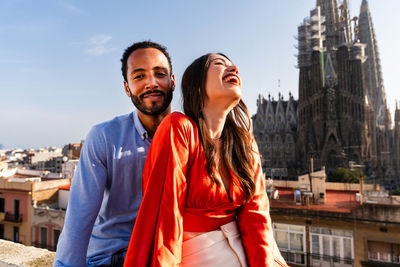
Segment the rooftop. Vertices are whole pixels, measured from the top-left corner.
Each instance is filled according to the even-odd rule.
[[[356,196],[357,191],[348,191],[326,190],[326,194],[325,203],[321,204],[315,204],[311,203],[308,205],[299,205],[294,202],[294,189],[290,188],[275,188],[279,190],[279,199],[273,200],[271,202],[271,208],[286,208],[306,210],[312,210],[332,212],[345,213],[351,213],[351,211],[359,207],[360,203],[357,201]]]
[[[313,181],[313,192],[307,188],[302,187],[299,181],[273,181],[274,187],[274,191],[267,191],[272,198],[270,201],[271,213],[272,216],[286,216],[293,219],[293,216],[309,218],[315,217],[338,221],[357,221],[367,223],[382,223],[394,225],[400,225],[400,198],[391,196],[379,186],[367,184],[332,183],[328,182],[321,183],[319,186],[323,185],[325,189],[320,192]]]

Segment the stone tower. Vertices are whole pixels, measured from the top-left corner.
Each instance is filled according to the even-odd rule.
[[[299,131],[298,146],[303,170],[308,170],[309,157],[313,156],[315,167],[326,166],[328,172],[333,171],[340,167],[347,167],[350,160],[376,168],[378,162],[376,143],[376,126],[371,121],[377,118],[374,105],[374,100],[367,92],[365,69],[366,56],[364,51],[369,44],[360,42],[357,20],[353,20],[354,26],[353,28],[347,0],[338,5],[336,0],[317,0],[317,6],[298,28],[298,36],[299,98],[298,110],[299,114]],[[355,29],[354,35],[351,28]]]
[[[366,78],[366,89],[371,101],[371,106],[377,114],[376,118],[376,126],[385,127],[385,122],[387,113],[386,98],[384,88],[379,54],[377,42],[367,0],[363,0],[360,10],[359,23],[359,36],[360,42],[366,44],[366,53],[367,59],[363,67]]]
[[[396,103],[396,107],[394,117],[393,139],[391,146],[393,152],[391,157],[393,161],[392,166],[393,164],[393,168],[395,171],[395,175],[397,178],[397,183],[400,184],[400,133],[400,111],[397,101]]]

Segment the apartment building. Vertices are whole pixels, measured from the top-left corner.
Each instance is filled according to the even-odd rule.
[[[325,182],[324,169],[299,177],[299,181],[274,181],[274,189],[269,188],[271,199],[271,214],[276,241],[284,257],[291,266],[338,266],[347,267],[354,266],[358,267],[381,266],[399,266],[400,262],[400,201],[390,196],[379,188],[373,185],[333,183]]]

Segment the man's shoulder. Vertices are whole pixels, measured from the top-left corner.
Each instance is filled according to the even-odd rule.
[[[134,125],[133,112],[130,113],[114,117],[113,119],[99,123],[99,124],[94,125],[92,130],[102,132],[115,131],[120,128],[122,127],[126,127],[128,123]]]

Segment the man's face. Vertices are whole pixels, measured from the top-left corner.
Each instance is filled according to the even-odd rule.
[[[154,48],[142,48],[136,50],[128,57],[127,64],[127,82],[124,80],[124,85],[127,96],[131,98],[133,103],[138,110],[147,115],[158,115],[164,112],[169,106],[172,99],[172,93],[175,87],[175,83],[174,74],[171,75],[167,58],[162,52]]]

